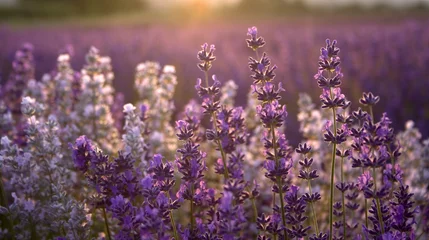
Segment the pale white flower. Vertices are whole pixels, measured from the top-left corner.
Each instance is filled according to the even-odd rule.
[[[100,74],[99,74],[97,75],[96,75],[93,77],[94,81],[100,85],[103,85],[105,81],[104,75]]]
[[[9,146],[11,142],[11,141],[7,136],[3,136],[0,141],[1,145],[4,147]]]
[[[34,104],[36,101],[35,99],[28,96],[24,97],[23,96],[21,104],[24,105]]]
[[[51,75],[49,74],[44,74],[42,77],[42,82],[49,82],[51,79]]]
[[[125,113],[129,113],[133,112],[136,108],[133,104],[129,103],[128,103],[124,105],[123,108],[123,112]]]
[[[408,129],[412,129],[414,126],[414,121],[410,120],[409,119],[406,123],[405,128]]]
[[[94,111],[94,106],[92,105],[87,105],[84,110],[84,116],[88,117],[93,115]]]
[[[172,65],[165,65],[163,69],[163,72],[167,74],[175,74],[176,72],[175,67]]]
[[[107,56],[102,56],[104,57],[100,57],[99,60],[100,64],[105,65],[107,65],[111,63],[111,58]]]
[[[33,89],[37,87],[37,82],[33,79],[32,79],[28,81],[27,85],[29,89]]]
[[[154,131],[151,136],[151,141],[154,145],[158,145],[161,144],[164,140],[164,134],[158,131]]]
[[[27,121],[30,126],[33,126],[31,125],[35,126],[39,124],[39,122],[35,116],[30,116],[32,117],[29,117]]]
[[[69,54],[60,54],[57,59],[58,62],[67,62],[71,59],[70,58]]]
[[[88,85],[91,81],[91,80],[90,76],[86,75],[85,73],[82,77],[82,81],[83,85]]]
[[[144,70],[146,67],[147,66],[143,63],[141,63],[137,65],[136,70],[137,71],[139,72]]]

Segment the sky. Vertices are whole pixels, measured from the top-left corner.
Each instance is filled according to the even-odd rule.
[[[371,6],[380,3],[386,3],[393,6],[399,7],[403,6],[412,5],[419,1],[429,4],[429,0],[301,0],[313,6],[331,4],[336,4],[341,5],[353,3],[358,3],[367,6]],[[181,4],[201,2],[208,5],[213,6],[229,5],[234,4],[239,2],[241,0],[147,0],[154,6],[158,7],[169,6],[176,4]],[[12,5],[20,1],[18,0],[0,0],[0,5]],[[295,0],[285,0],[288,1],[297,1]],[[267,3],[271,0],[265,0]]]
[[[340,5],[344,4],[357,3],[367,6],[375,5],[381,3],[386,3],[393,6],[399,6],[397,7],[403,6],[412,5],[418,2],[424,2],[429,3],[429,0],[378,0],[304,0],[304,1],[315,5],[328,3],[333,2]]]
[[[386,3],[392,6],[399,7],[407,6],[408,5],[412,5],[418,2],[424,2],[429,4],[429,0],[301,0],[311,5],[316,6],[321,5],[332,4],[345,5],[353,3],[357,3],[366,6],[372,6],[381,3]],[[183,4],[190,3],[203,2],[206,4],[213,6],[225,5],[229,5],[234,4],[241,0],[148,0],[152,5],[159,7],[167,6],[171,4]],[[290,1],[297,1],[295,0],[287,0]],[[265,0],[268,2],[271,0]]]

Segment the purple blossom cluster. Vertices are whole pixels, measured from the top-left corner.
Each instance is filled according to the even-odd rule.
[[[280,77],[271,57],[269,42],[260,36],[256,27],[250,27],[246,42],[253,55],[249,59],[248,106],[237,106],[233,98],[238,88],[231,80],[223,84],[214,74],[210,83],[210,73],[216,65],[215,46],[205,43],[197,54],[197,67],[205,76],[194,87],[201,100],[190,100],[172,126],[175,88],[178,83],[174,66],[166,65],[161,72],[161,64],[154,62],[143,62],[136,67],[135,87],[141,98],[135,103],[122,104],[112,85],[114,81],[111,58],[101,55],[99,50],[92,47],[86,55],[86,63],[80,71],[72,70],[70,52],[62,52],[57,60],[57,68],[38,81],[34,79],[34,62],[29,45],[25,45],[16,55],[14,67],[0,102],[2,134],[0,147],[0,239],[95,239],[236,240],[240,239],[279,240],[305,239],[316,240],[339,239],[424,239],[429,237],[428,200],[429,140],[421,141],[422,135],[412,122],[407,122],[405,131],[396,133],[392,127],[393,118],[384,112],[377,122],[375,115],[382,98],[370,92],[364,92],[359,102],[362,107],[354,107],[341,91],[343,79],[349,81],[341,69],[340,49],[337,41],[326,40],[326,45],[321,48],[314,82],[321,90],[319,109],[306,94],[300,94],[298,119],[304,140],[295,147],[287,139],[288,112],[282,95],[291,91]]]

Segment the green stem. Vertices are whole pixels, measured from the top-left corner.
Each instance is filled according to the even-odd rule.
[[[105,207],[102,208],[103,214],[105,225],[106,230],[108,238],[109,240],[113,239],[111,237],[110,229],[109,228],[109,224],[107,218]]]
[[[310,202],[310,206],[312,213],[313,218],[313,222],[316,232],[317,235],[319,235],[319,230],[318,226],[317,217],[315,210],[314,211],[314,206],[313,202]],[[310,196],[312,195],[312,193],[311,180],[308,180],[308,184]]]
[[[31,237],[30,236],[31,240],[37,240],[38,238],[36,230],[35,225],[33,222],[31,214],[30,213],[29,220],[30,225]]]
[[[332,152],[331,169],[330,186],[330,190],[329,209],[330,209],[329,214],[329,230],[330,228],[329,235],[329,240],[332,240],[333,236],[333,209],[334,191],[335,187],[334,186],[334,179],[335,167],[336,151],[337,145],[335,141],[333,144]],[[336,111],[336,106],[332,108],[333,116],[333,127],[334,135],[336,138],[337,134]],[[332,87],[330,90],[330,95],[332,99]]]
[[[175,240],[179,240],[179,239],[176,226],[172,210],[170,208],[169,214],[170,220],[173,230],[173,235]],[[170,196],[169,192],[166,192],[168,200],[169,198],[170,200]]]
[[[12,239],[15,239],[15,235],[12,221],[11,220],[8,216],[4,215],[2,215],[0,216],[1,224],[3,229],[8,229],[9,231],[12,235]],[[0,171],[0,206],[1,206],[5,207],[10,213],[8,202],[6,197],[6,193],[4,188],[2,175]]]
[[[284,227],[285,227],[284,231],[284,235],[286,240],[288,239],[288,237],[286,229],[286,221],[285,214],[284,203],[282,187],[282,180],[278,175],[276,178],[278,187],[279,189],[279,195],[281,207],[282,221]],[[278,165],[280,165],[279,160],[277,154],[277,142],[275,134],[275,131],[273,126],[271,126],[272,143],[274,152],[274,158],[277,170],[280,166]]]
[[[255,201],[255,198],[252,197],[251,199],[252,207],[254,212],[253,221],[254,222],[256,223],[257,222],[258,212]]]
[[[227,165],[227,159],[226,154],[223,148],[220,140],[217,140],[216,142],[218,146],[219,151],[221,152],[221,156],[224,167],[224,178],[225,182],[227,181],[229,177],[229,173]],[[215,112],[214,111],[211,115],[214,129],[215,130],[217,134],[218,133],[217,118],[217,116]],[[209,72],[205,71],[205,77],[206,87],[209,87],[208,78],[208,73]]]
[[[346,229],[345,206],[345,195],[343,191],[342,193],[342,209],[343,227],[343,237],[345,240],[346,236]],[[344,168],[343,170],[344,157],[341,157],[341,181],[343,184],[344,180]]]
[[[387,144],[387,148],[391,159],[392,168],[392,172],[395,173],[396,173],[395,166],[395,159],[392,152],[389,144]],[[391,198],[393,196],[394,188],[394,183],[393,181],[392,186],[390,189],[389,197]]]
[[[392,171],[396,171],[394,167],[395,167],[395,156],[394,158],[393,153],[389,144],[388,143],[387,148],[391,158],[392,166],[393,167]]]
[[[384,225],[381,210],[381,205],[380,201],[378,197],[375,197],[377,210],[378,216],[378,220],[379,220],[382,233],[383,235],[384,233]],[[374,191],[376,194],[377,190],[377,179],[376,170],[373,166],[373,170],[374,186]]]
[[[365,199],[365,225],[367,229],[368,227],[368,202],[366,198]],[[362,167],[362,173],[364,173],[364,169]]]
[[[374,120],[373,109],[371,105],[369,105],[369,110],[371,118],[371,123],[374,123]]]
[[[191,227],[191,231],[193,231],[194,227],[194,221],[195,223],[194,216],[194,205],[193,200],[190,200],[190,219]],[[194,196],[194,186],[192,182],[191,191],[191,196]]]
[[[229,177],[229,173],[227,164],[226,159],[226,153],[225,153],[220,141],[219,139],[217,142],[217,144],[219,149],[221,153],[222,160],[224,167],[224,180],[227,181]],[[216,115],[213,112],[213,118],[216,122],[217,120]],[[214,123],[216,132],[218,132],[218,130],[216,124],[215,125]]]
[[[253,50],[255,51],[256,57],[259,62],[259,56],[258,49]]]

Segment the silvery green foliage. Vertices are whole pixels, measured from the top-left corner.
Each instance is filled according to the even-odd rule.
[[[13,130],[14,120],[11,113],[10,109],[8,109],[4,101],[2,100],[0,100],[0,133],[3,137],[3,135],[7,135]],[[0,87],[1,89],[1,85]]]
[[[80,133],[75,121],[70,116],[74,106],[76,98],[76,92],[73,86],[76,82],[74,77],[75,73],[70,64],[70,56],[67,54],[60,54],[57,59],[57,69],[51,73],[44,74],[41,81],[37,81],[33,79],[28,82],[27,87],[24,92],[25,96],[31,97],[40,103],[50,106],[44,110],[44,117],[48,117],[49,115],[53,115],[57,118],[61,132],[60,136],[62,142],[72,142]],[[65,144],[63,147],[68,148]]]
[[[177,83],[177,78],[175,74],[175,67],[170,65],[165,65],[161,73],[160,71],[161,67],[157,62],[146,62],[138,65],[136,69],[135,86],[139,94],[140,104],[144,104],[148,107],[147,116],[148,118],[147,125],[150,132],[148,140],[154,153],[161,153],[167,157],[173,157],[176,149],[177,149],[177,140],[175,134],[175,132],[170,123],[175,106],[174,107],[173,97]]]
[[[151,62],[147,62],[141,63],[136,67],[135,87],[139,95],[139,99],[144,103],[150,103],[154,97],[156,87],[158,84],[158,77],[160,69],[160,65],[155,62]]]
[[[248,160],[245,165],[244,178],[249,181],[255,178],[257,181],[262,183],[265,179],[261,170],[261,167],[265,159],[263,147],[263,135],[264,129],[261,125],[259,116],[257,114],[256,107],[258,103],[257,95],[253,94],[253,89],[251,89],[247,96],[247,103],[246,107],[244,111],[244,115],[246,127],[249,132],[249,143],[245,146],[246,148],[244,151]]]
[[[61,126],[66,126],[72,124],[69,116],[72,110],[74,102],[72,85],[74,81],[74,72],[70,64],[70,56],[67,54],[60,54],[57,59],[57,73],[53,77],[53,81],[55,85],[53,89],[55,106],[54,111]]]
[[[235,98],[237,94],[238,85],[232,80],[230,80],[226,82],[221,89],[221,95],[219,100],[220,104],[230,108],[234,107],[235,102]]]
[[[322,169],[321,164],[323,162],[328,162],[330,151],[327,143],[323,141],[323,134],[322,130],[328,121],[329,115],[326,111],[316,107],[309,95],[305,93],[300,93],[298,101],[299,112],[297,117],[300,124],[300,131],[308,145],[309,145],[314,149],[312,157],[317,160],[314,163],[315,168]],[[322,176],[325,173],[321,171]]]
[[[408,167],[402,167],[404,183],[410,186],[410,190],[415,194],[415,200],[423,202],[428,193],[424,189],[428,187],[429,177],[429,140],[421,141],[422,136],[419,130],[414,127],[414,121],[407,121],[405,125],[405,130],[397,134],[396,138],[401,147],[402,153],[399,159],[399,163],[395,163],[402,165],[407,164]]]
[[[250,130],[252,130],[258,127],[260,122],[260,120],[258,116],[257,115],[256,108],[258,101],[257,97],[254,93],[253,95],[253,89],[250,89],[250,90],[247,96],[247,104],[245,110],[246,120],[247,118],[246,124],[246,128]]]
[[[327,119],[322,114],[320,110],[315,108],[315,104],[313,103],[311,98],[308,94],[304,93],[300,93],[299,96],[298,103],[299,111],[298,116],[298,120],[300,123],[300,130],[306,139],[321,139],[321,130]],[[320,143],[316,142],[314,143],[318,145]],[[315,145],[311,144],[313,146]]]
[[[51,90],[53,94],[51,97],[53,104],[50,108],[51,112],[56,115],[60,128],[61,135],[59,135],[62,143],[70,143],[80,134],[78,124],[73,117],[72,118],[76,102],[79,98],[79,89],[75,71],[71,68],[70,61],[70,55],[66,54],[60,54],[57,59],[57,68],[54,74],[47,76],[51,77],[50,81]],[[70,156],[64,156],[64,166],[71,168],[73,165]],[[68,148],[67,144],[63,144],[62,149],[64,152]]]
[[[92,47],[86,56],[87,63],[81,71],[81,92],[79,96],[74,110],[71,114],[72,119],[79,130],[80,133],[85,133],[91,140],[99,145],[99,147],[108,153],[112,153],[118,150],[119,140],[119,135],[117,130],[111,127],[114,123],[109,107],[113,102],[113,97],[114,91],[111,85],[113,78],[113,74],[111,71],[110,58],[100,56],[96,48]]]
[[[27,122],[25,129],[27,143],[25,147],[20,148],[6,137],[2,137],[0,155],[2,174],[10,180],[6,184],[5,189],[10,193],[14,200],[12,204],[6,207],[8,211],[7,217],[14,223],[14,232],[17,239],[31,239],[49,236],[60,236],[71,231],[67,225],[85,226],[83,221],[77,218],[78,222],[67,222],[72,211],[77,211],[76,202],[68,196],[63,188],[69,189],[73,183],[70,179],[71,172],[62,166],[62,159],[61,142],[58,136],[59,132],[58,123],[53,115],[44,119],[44,106],[31,97],[24,97],[21,104],[21,110]],[[88,230],[77,230],[75,240],[85,236]]]
[[[42,103],[47,102],[48,98],[49,91],[46,87],[46,84],[49,80],[49,76],[45,74],[42,79],[42,81],[37,81],[34,79],[29,80],[27,84],[27,88],[23,90],[23,97],[25,96],[30,97],[36,101],[40,103]]]
[[[122,136],[122,140],[124,144],[124,154],[131,154],[132,157],[137,160],[138,163],[144,163],[145,158],[147,151],[147,146],[145,142],[144,135],[146,126],[137,113],[135,106],[130,103],[124,105],[123,110],[125,114],[125,119],[124,132],[125,132]]]

